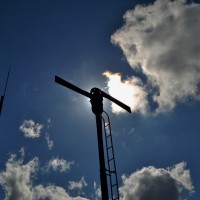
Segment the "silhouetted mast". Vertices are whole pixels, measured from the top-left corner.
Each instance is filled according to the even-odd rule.
[[[97,88],[92,88],[90,92],[90,93],[85,91],[70,83],[57,76],[55,76],[55,82],[70,89],[83,95],[89,98],[92,106],[92,110],[95,115],[96,119],[97,132],[98,142],[99,159],[100,169],[100,178],[101,186],[102,200],[109,200],[108,188],[107,183],[107,177],[106,172],[108,171],[105,166],[104,151],[103,141],[102,134],[102,122],[103,102],[103,97],[104,97],[110,100],[118,105],[127,111],[131,113],[131,111],[130,107],[109,95]],[[118,198],[115,199],[119,199],[119,196]]]
[[[0,105],[0,116],[2,111],[3,105],[3,104],[5,97],[7,86],[8,81],[11,67],[11,64],[8,72],[5,86],[3,95],[1,96]]]

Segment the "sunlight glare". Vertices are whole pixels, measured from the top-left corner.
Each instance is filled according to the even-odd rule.
[[[102,74],[108,78],[107,85],[109,89],[108,90],[110,95],[131,107],[132,112],[140,111],[145,113],[147,108],[146,95],[146,93],[141,85],[141,82],[139,78],[133,77],[127,79],[123,81],[122,82],[121,74],[119,73],[112,73],[108,71],[107,71]],[[112,111],[115,113],[119,113],[126,112],[124,109],[113,103],[112,104]]]

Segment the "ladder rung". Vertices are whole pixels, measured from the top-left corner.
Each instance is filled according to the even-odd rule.
[[[112,148],[113,147],[111,146],[106,149],[108,150]]]
[[[107,176],[111,176],[110,173],[106,173]]]
[[[113,187],[117,185],[118,184],[116,183],[111,186]]]
[[[106,135],[106,139],[109,137],[111,137],[111,134],[107,134],[109,135]]]
[[[116,173],[116,170],[107,170],[105,171],[109,173],[106,175],[110,176],[111,173]]]
[[[115,159],[113,158],[112,158],[107,161],[109,162],[111,161]]]

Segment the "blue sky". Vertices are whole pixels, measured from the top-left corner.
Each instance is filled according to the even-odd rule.
[[[26,200],[45,199],[100,199],[99,163],[95,119],[88,99],[55,83],[53,76],[57,75],[87,91],[94,87],[99,88],[129,105],[132,110],[132,114],[126,113],[104,99],[104,110],[110,115],[121,200],[149,200],[166,199],[177,200],[181,199],[196,200],[200,199],[200,181],[199,177],[200,161],[198,153],[200,139],[199,130],[200,97],[199,92],[200,74],[199,57],[200,1],[189,2],[178,0],[172,2],[168,0],[158,1],[103,0],[99,1],[80,0],[68,1],[37,0],[33,1],[17,0],[0,0],[0,95],[3,95],[4,87],[8,70],[11,63],[11,70],[2,113],[0,117],[0,199],[22,199]]]

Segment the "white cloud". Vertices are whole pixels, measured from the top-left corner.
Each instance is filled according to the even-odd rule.
[[[32,138],[36,138],[40,137],[40,136],[42,132],[42,130],[46,129],[46,130],[50,129],[51,125],[52,127],[52,122],[50,118],[48,118],[46,124],[41,124],[37,123],[32,120],[24,120],[22,124],[19,128],[19,129],[23,134],[24,132],[25,137]],[[48,149],[50,150],[52,149],[54,145],[53,140],[50,140],[49,134],[50,133],[46,132],[45,137],[46,143],[47,141]]]
[[[22,124],[19,128],[22,133],[24,133],[25,137],[32,138],[36,138],[40,137],[41,131],[43,127],[43,125],[35,122],[32,120],[24,120]]]
[[[52,185],[46,186],[40,184],[38,185],[33,185],[33,180],[36,176],[37,171],[39,167],[39,159],[36,157],[31,160],[25,164],[23,163],[23,159],[17,159],[15,154],[12,154],[8,160],[6,164],[6,168],[5,171],[0,172],[0,184],[5,192],[5,200],[37,200],[49,198],[47,199],[52,200],[72,200],[70,199],[79,200],[88,200],[85,198],[83,198],[79,196],[75,197],[71,197],[62,187]]]
[[[94,182],[94,186],[93,184],[94,188],[95,194],[93,198],[93,199],[97,200],[101,199],[101,189],[99,185],[98,187],[96,182]]]
[[[47,169],[48,171],[52,169],[52,170],[61,172],[65,172],[71,169],[71,166],[74,165],[74,161],[67,161],[63,159],[59,159],[57,156],[57,158],[53,158],[49,161],[47,165]]]
[[[82,187],[87,187],[87,182],[86,182],[84,177],[82,177],[81,180],[76,182],[77,181],[69,181],[68,184],[69,182],[68,189],[71,190],[81,190],[84,188]]]
[[[130,82],[130,78],[126,80],[130,83],[129,88],[133,87],[132,90],[136,88],[137,94],[145,94],[144,88],[159,88],[159,94],[155,92],[152,96],[153,99],[158,105],[156,112],[158,113],[172,110],[178,102],[185,102],[189,99],[199,100],[200,98],[199,92],[200,72],[200,59],[199,55],[200,51],[200,42],[199,38],[200,26],[200,4],[193,3],[189,4],[182,0],[176,0],[172,1],[168,0],[158,0],[150,5],[139,5],[135,7],[135,9],[127,11],[124,16],[124,25],[111,36],[111,41],[121,48],[130,66],[135,70],[141,70],[147,77],[146,87],[138,85],[135,81]],[[141,102],[142,107],[132,111],[140,111],[143,107],[143,102]],[[133,92],[130,92],[130,98],[133,98]],[[108,85],[111,80],[108,76],[109,80]],[[142,99],[146,96],[144,95]]]
[[[32,176],[36,173],[38,166],[38,158],[35,158],[28,162],[27,164],[23,165],[23,159],[16,159],[16,155],[12,154],[10,158],[8,160],[6,164],[6,170],[0,173],[0,184],[3,188],[5,192],[5,200],[14,200],[12,199],[21,200],[32,200],[33,198],[33,190],[31,180]]]
[[[45,199],[45,198],[57,200],[57,199],[62,200],[70,199],[70,197],[63,188],[55,186],[48,186],[44,187],[43,185],[38,185],[35,187],[34,198],[35,199]]]
[[[54,145],[54,144],[53,140],[50,140],[49,134],[50,133],[46,132],[45,137],[48,147],[49,150],[53,150],[52,149]],[[47,130],[50,129],[51,125],[52,127],[52,122],[51,118],[49,118],[47,119],[46,128]]]
[[[73,200],[71,199],[76,200],[88,200],[88,199],[78,196],[77,197],[73,197],[69,196],[68,192],[67,194],[64,188],[56,186],[48,186],[44,187],[43,185],[39,185],[35,187],[34,195],[34,199],[32,200],[38,199],[38,200],[40,199],[44,199],[48,198],[50,200]]]
[[[45,137],[48,147],[49,150],[53,150],[52,149],[54,145],[53,140],[50,140],[49,135],[50,134],[46,133]]]
[[[161,200],[159,199],[166,200],[181,200],[182,190],[186,191],[193,192],[194,188],[191,179],[189,170],[185,169],[186,165],[184,161],[168,169],[157,169],[153,166],[147,167],[142,168],[142,169],[135,172],[127,177],[124,174],[122,178],[123,180],[123,186],[119,190],[123,200]]]
[[[47,121],[47,129],[48,129],[52,126],[52,122],[51,118],[48,118]]]
[[[178,181],[182,186],[188,190],[192,191],[194,188],[194,186],[192,184],[190,175],[190,171],[185,169],[186,167],[186,162],[182,162],[178,164],[173,167],[168,169],[170,172],[171,177]]]

